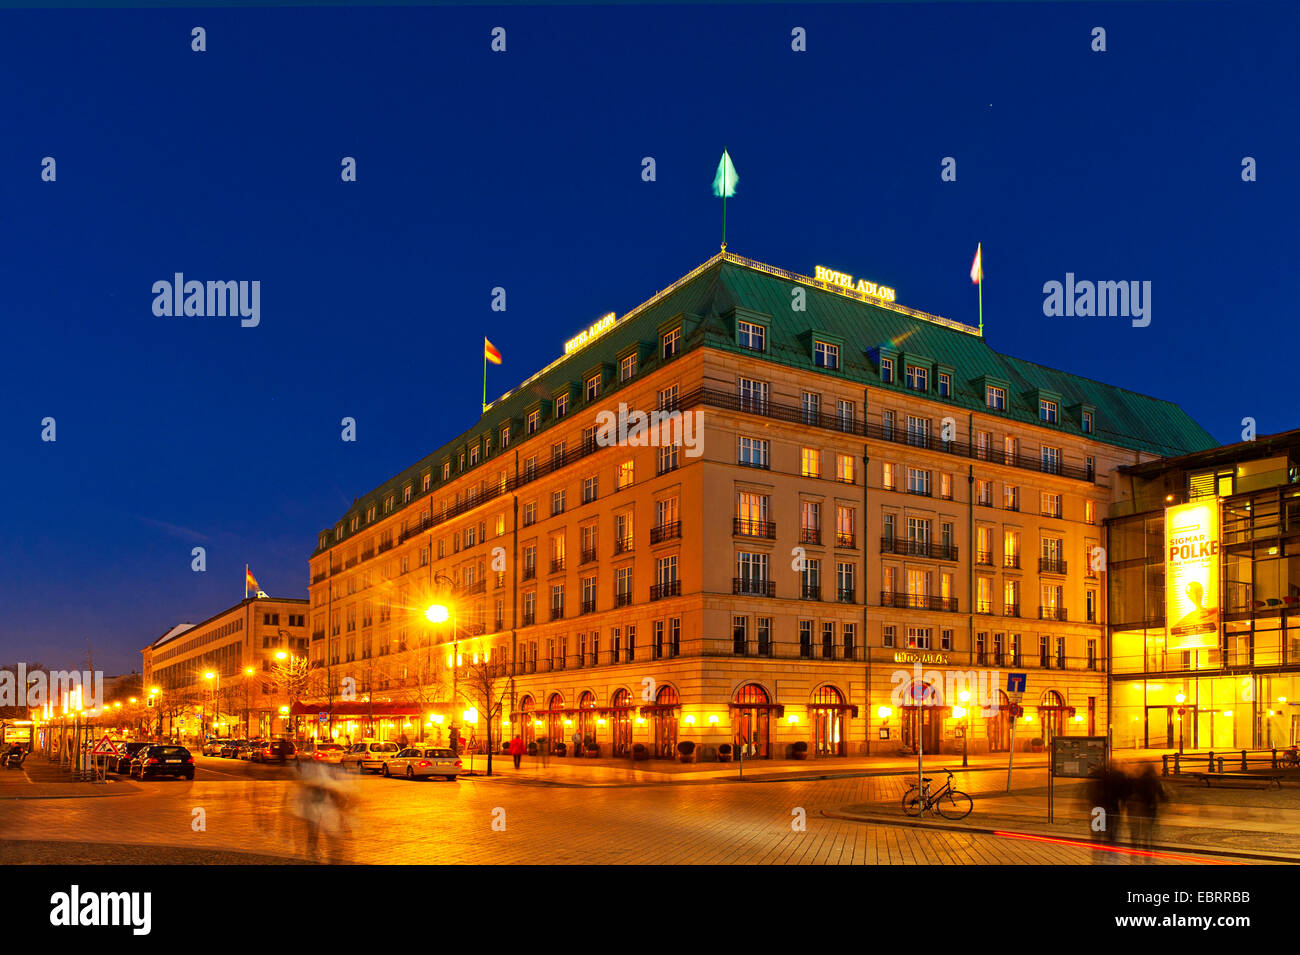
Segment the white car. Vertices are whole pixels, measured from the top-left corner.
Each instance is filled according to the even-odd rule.
[[[330,742],[308,742],[298,749],[297,754],[298,760],[309,760],[319,763],[339,765],[347,751],[343,745]]]
[[[368,770],[379,772],[386,759],[392,760],[401,750],[397,743],[372,740],[365,740],[353,744],[341,758],[340,764],[345,771],[354,766],[360,774]]]
[[[410,747],[402,750],[382,763],[381,772],[385,777],[400,776],[410,779],[433,776],[440,776],[454,781],[460,773],[462,762],[453,750],[446,748],[422,747]]]

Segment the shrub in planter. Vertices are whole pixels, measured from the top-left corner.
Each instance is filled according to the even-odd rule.
[[[527,745],[527,754],[530,756],[536,756],[538,753],[538,746],[536,742],[529,742]]]
[[[644,744],[637,743],[633,745],[632,754],[632,758],[636,761],[648,759],[649,754]]]
[[[1044,748],[1044,741],[1042,737],[1031,739],[1031,750],[1034,752],[1042,752]]]
[[[677,748],[679,756],[679,761],[683,763],[694,763],[696,758],[695,754],[696,744],[692,741],[685,741],[678,743]]]
[[[556,743],[554,747],[554,754],[561,757],[565,756],[567,748],[566,744],[561,742],[562,743]]]
[[[593,743],[587,743],[585,751],[585,755],[589,758],[600,758],[600,748],[599,744]]]
[[[792,758],[797,759],[807,759],[808,742],[800,740],[792,744],[791,751]]]
[[[723,762],[727,762],[732,761],[733,757],[732,745],[723,743],[718,748],[718,761]]]

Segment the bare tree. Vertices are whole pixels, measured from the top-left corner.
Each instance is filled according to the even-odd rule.
[[[486,742],[488,758],[487,775],[492,775],[492,760],[495,747],[493,730],[498,723],[510,685],[509,678],[504,678],[505,668],[498,662],[491,662],[485,658],[480,662],[465,665],[462,669],[461,687],[464,694],[486,722]]]

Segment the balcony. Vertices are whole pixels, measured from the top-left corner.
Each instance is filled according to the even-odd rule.
[[[1067,610],[1063,607],[1039,607],[1039,619],[1045,620],[1064,621],[1068,620]]]
[[[821,601],[821,588],[820,584],[809,584],[805,583],[801,585],[801,596],[803,600],[810,600]]]
[[[738,595],[760,596],[775,597],[775,586],[774,581],[755,578],[733,578],[733,594]]]
[[[1007,569],[1020,569],[1020,559],[1018,554],[1012,555],[1004,555],[1003,566]]]
[[[535,622],[535,612],[525,611],[521,615],[521,626],[532,626]]]
[[[881,553],[893,554],[903,556],[917,556],[941,560],[954,561],[958,560],[958,548],[954,545],[921,540],[904,539],[887,536],[881,536]]]
[[[550,609],[550,620],[555,621],[553,620],[563,619],[565,614],[563,606],[552,606]]]
[[[522,572],[522,580],[525,581],[534,580],[536,577],[536,565],[525,565]]]
[[[651,527],[650,540],[651,544],[657,544],[669,539],[680,538],[681,534],[681,527],[680,522],[671,522]]]
[[[586,564],[596,561],[597,557],[597,553],[596,548],[592,547],[593,548],[585,548],[580,551],[580,564]]]
[[[633,549],[633,540],[631,536],[616,539],[615,543],[614,554],[617,555],[624,553],[629,552]]]
[[[615,597],[615,607],[618,608],[629,606],[633,603],[633,596],[631,592],[616,592]]]
[[[993,566],[993,553],[990,551],[977,551],[976,564],[983,566]]]
[[[316,584],[323,581],[327,576],[327,572],[322,572],[317,574],[312,577],[312,583]]]
[[[846,549],[856,549],[856,536],[851,533],[837,533],[836,538],[836,547]]]
[[[855,590],[852,588],[837,588],[837,602],[850,604],[855,603]]]
[[[733,525],[733,534],[737,535],[775,539],[775,522],[752,520],[741,518],[735,518]]]
[[[1038,563],[1038,568],[1040,573],[1059,575],[1067,575],[1067,561],[1061,559],[1046,557],[1040,557]]]
[[[885,591],[881,591],[881,606],[899,609],[915,609],[948,612],[958,612],[959,602],[957,598],[948,598],[925,595]]]
[[[551,559],[550,566],[550,573],[554,574],[559,573],[564,571],[566,562],[564,557]]]
[[[1004,608],[1003,615],[1007,617],[1020,617],[1020,606],[1017,602],[1016,604],[1004,604]]]
[[[802,544],[821,545],[821,532],[819,528],[801,528],[799,541]]]
[[[592,613],[596,611],[596,600],[594,599],[580,601],[580,614],[584,615]]]
[[[652,585],[650,592],[650,600],[652,601],[680,595],[681,584],[680,580],[671,580]]]

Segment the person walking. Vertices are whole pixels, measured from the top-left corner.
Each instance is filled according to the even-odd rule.
[[[1112,864],[1114,855],[1110,850],[1118,839],[1122,808],[1128,800],[1129,781],[1127,776],[1117,767],[1109,763],[1099,769],[1089,782],[1087,792],[1091,808],[1089,816],[1094,839],[1099,845],[1099,849],[1093,852],[1097,864]]]
[[[460,754],[460,735],[458,725],[453,723],[449,730],[449,745],[453,752],[458,755]]]
[[[520,769],[522,756],[524,753],[524,747],[523,742],[520,736],[516,734],[511,741],[509,745],[509,752],[513,759],[515,769]]]
[[[580,731],[575,730],[571,738],[572,748],[573,746],[572,756],[580,758],[583,754],[583,739]]]
[[[1157,817],[1160,803],[1168,800],[1168,796],[1152,764],[1148,763],[1140,773],[1131,781],[1129,789],[1128,812],[1133,841],[1137,847],[1149,852],[1152,848]],[[1134,856],[1133,861],[1150,862],[1150,855]]]

